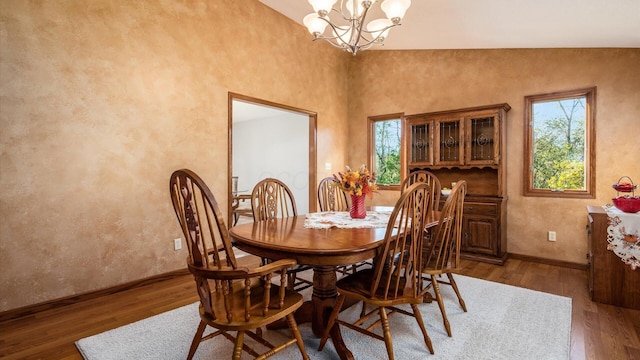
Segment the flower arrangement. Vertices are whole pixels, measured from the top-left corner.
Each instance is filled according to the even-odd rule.
[[[348,166],[346,166],[346,172],[339,172],[338,175],[333,174],[338,187],[350,195],[360,196],[365,195],[372,199],[374,193],[378,188],[375,182],[375,174],[371,174],[364,164],[362,165],[358,171],[354,171]]]

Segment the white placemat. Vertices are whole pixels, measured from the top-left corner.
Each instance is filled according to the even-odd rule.
[[[626,213],[613,206],[603,206],[603,207],[609,218],[609,225],[607,229],[607,249],[612,251],[626,264],[630,265],[633,271],[640,267],[640,213]]]
[[[306,214],[306,218],[304,224],[305,228],[325,229],[334,227],[339,228],[375,228],[386,227],[390,217],[391,211],[367,211],[365,219],[354,219],[350,217],[349,212],[330,212],[319,212]]]

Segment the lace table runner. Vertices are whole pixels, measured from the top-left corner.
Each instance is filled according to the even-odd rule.
[[[333,212],[319,212],[306,214],[306,218],[304,224],[305,228],[325,229],[333,227],[342,228],[375,228],[386,227],[390,217],[391,211],[367,211],[365,219],[354,219],[350,217],[349,212]]]
[[[630,265],[633,270],[640,267],[640,213],[626,213],[610,205],[605,205],[603,207],[608,216],[607,241],[608,242],[607,249],[613,251],[626,264]]]

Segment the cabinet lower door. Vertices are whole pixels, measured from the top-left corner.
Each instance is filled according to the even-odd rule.
[[[468,216],[463,217],[463,226],[464,232],[462,242],[462,251],[467,252],[490,255],[494,256],[498,255],[498,251],[497,246],[498,242],[497,231],[497,224],[495,218]]]

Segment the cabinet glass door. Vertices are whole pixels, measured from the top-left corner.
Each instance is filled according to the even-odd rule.
[[[468,135],[467,164],[497,164],[499,159],[498,146],[498,127],[496,115],[488,115],[486,116],[472,117],[468,119],[467,126]]]
[[[459,165],[463,164],[463,152],[464,148],[462,144],[463,126],[461,119],[457,118],[458,119],[444,120],[436,120],[435,126],[437,127],[437,152],[436,163],[440,165]]]
[[[410,132],[409,137],[410,141],[409,158],[409,163],[413,165],[433,165],[433,152],[432,139],[433,135],[432,132],[433,122],[423,120],[419,122],[410,122],[408,127]]]

